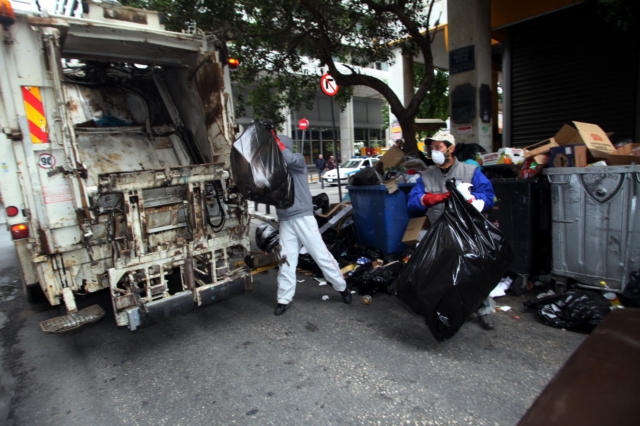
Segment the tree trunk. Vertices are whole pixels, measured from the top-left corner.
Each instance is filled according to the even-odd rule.
[[[415,139],[414,122],[415,118],[412,116],[407,118],[406,114],[402,114],[402,117],[396,117],[402,129],[402,133],[406,154],[413,154],[418,151],[417,142],[416,137]]]

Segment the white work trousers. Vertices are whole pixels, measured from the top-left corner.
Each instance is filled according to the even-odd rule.
[[[286,256],[288,262],[280,266],[278,277],[278,291],[277,295],[278,303],[289,304],[295,294],[296,282],[296,272],[299,251],[303,245],[320,268],[326,280],[332,284],[334,289],[340,292],[346,290],[346,283],[342,276],[338,263],[326,247],[319,231],[316,219],[309,215],[286,220],[280,222],[280,243],[282,247],[282,254]]]

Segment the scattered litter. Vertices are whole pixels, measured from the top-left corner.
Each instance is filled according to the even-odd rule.
[[[509,306],[500,306],[495,309],[497,309],[503,312],[507,312],[511,310],[511,307]]]
[[[537,297],[539,299],[543,298],[544,297],[551,296],[555,295],[555,292],[552,290],[548,290],[547,292],[538,294]]]
[[[327,283],[326,280],[324,280],[317,278],[314,277],[313,279],[317,281],[318,283],[319,281],[319,286],[323,286],[328,284]]]
[[[329,296],[327,295],[323,295],[322,298],[322,300],[329,300]]]
[[[372,299],[371,296],[367,295],[366,295],[362,297],[362,300],[365,305],[370,305]]]
[[[350,293],[353,294],[358,293],[356,291],[352,290],[351,289]]]
[[[297,280],[298,283],[301,283],[305,281],[306,280]]]
[[[489,296],[492,298],[501,297],[506,296],[506,291],[510,286],[513,280],[509,277],[505,277],[501,279],[501,280],[498,284],[491,292]]]
[[[611,305],[609,301],[599,292],[575,289],[558,295],[550,295],[525,301],[523,305],[527,308],[536,310],[538,314],[546,324],[557,328],[576,329],[582,329],[590,332],[603,320],[610,311]]]
[[[512,315],[512,319],[516,320],[520,320],[521,319],[520,316],[516,315]]]

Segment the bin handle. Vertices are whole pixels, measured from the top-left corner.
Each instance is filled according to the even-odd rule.
[[[563,185],[568,184],[570,181],[570,177],[568,181],[564,182],[559,181],[555,181],[552,179],[552,175],[548,175],[546,176],[549,182],[549,183],[559,185],[557,184]]]
[[[573,223],[577,222],[577,219],[571,220],[566,220],[552,219],[552,222],[559,223]]]

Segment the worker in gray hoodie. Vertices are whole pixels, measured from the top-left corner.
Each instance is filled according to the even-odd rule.
[[[287,263],[280,266],[278,276],[277,306],[274,315],[282,315],[290,305],[294,295],[296,286],[296,271],[299,251],[303,245],[320,268],[325,278],[341,296],[345,303],[350,304],[352,297],[342,276],[338,263],[327,248],[321,236],[314,214],[311,194],[308,185],[308,174],[305,159],[301,154],[292,152],[293,140],[286,135],[278,135],[276,139],[293,180],[295,191],[295,201],[291,207],[284,209],[277,209],[277,214],[280,224],[280,244],[282,248],[282,254],[286,256]]]

